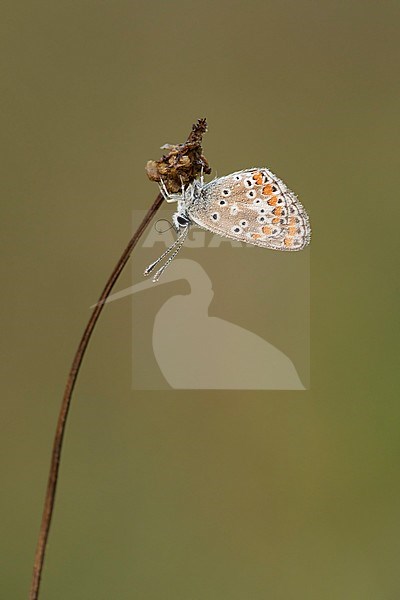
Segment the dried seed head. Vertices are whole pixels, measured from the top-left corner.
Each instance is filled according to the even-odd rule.
[[[201,170],[205,174],[211,174],[211,168],[202,153],[202,148],[201,144],[203,135],[207,130],[207,124],[206,119],[200,119],[192,126],[192,130],[186,142],[178,145],[165,144],[162,149],[169,150],[168,154],[163,156],[160,160],[156,161],[152,160],[148,161],[146,168],[147,175],[151,181],[164,182],[165,186],[170,193],[176,193],[181,191],[182,185],[185,187],[191,183],[201,174]]]

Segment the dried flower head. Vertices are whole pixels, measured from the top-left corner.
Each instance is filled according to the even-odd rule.
[[[160,183],[162,179],[165,186],[170,193],[177,193],[181,191],[182,186],[186,187],[203,172],[205,174],[211,174],[211,169],[206,159],[202,153],[202,138],[207,129],[207,124],[206,119],[200,119],[192,126],[192,130],[185,143],[176,145],[166,144],[162,148],[170,151],[158,161],[150,160],[146,166],[146,171],[150,180]]]

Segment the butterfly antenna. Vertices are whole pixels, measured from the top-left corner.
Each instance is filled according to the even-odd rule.
[[[188,225],[183,231],[179,239],[179,243],[176,245],[176,249],[174,251],[163,265],[156,272],[152,280],[153,282],[157,282],[161,276],[164,271],[169,265],[178,253],[182,247],[186,238],[189,229]]]
[[[161,254],[159,258],[158,258],[145,269],[144,274],[146,276],[151,273],[151,272],[159,262],[177,246],[178,246],[177,250],[172,256],[174,257],[179,250],[181,246],[182,246],[187,234],[188,227],[186,227],[178,236],[176,240]]]

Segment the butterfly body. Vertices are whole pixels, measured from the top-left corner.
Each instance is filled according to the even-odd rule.
[[[178,201],[177,209],[172,218],[178,237],[175,243],[156,261],[146,269],[145,274],[149,273],[159,261],[163,257],[174,248],[176,249],[162,268],[158,270],[154,279],[157,280],[162,271],[170,262],[183,244],[190,226],[195,225],[216,234],[243,242],[276,250],[287,251],[295,251],[303,249],[310,242],[311,230],[307,213],[293,192],[275,175],[268,168],[252,168],[233,173],[206,183],[201,180],[196,180],[179,194],[170,195],[163,187],[162,192],[167,201]]]

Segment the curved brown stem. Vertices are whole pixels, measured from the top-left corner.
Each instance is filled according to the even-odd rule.
[[[63,440],[72,394],[84,355],[98,319],[102,311],[105,302],[129,258],[134,247],[163,201],[163,195],[159,194],[150,208],[122,254],[107,282],[97,304],[95,306],[85,329],[73,360],[67,381],[58,419],[53,445],[49,475],[42,519],[36,551],[29,600],[38,600],[41,577],[44,561],[46,548],[54,506]]]

